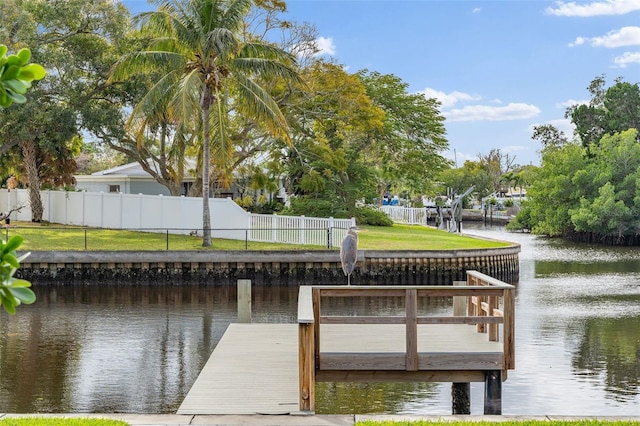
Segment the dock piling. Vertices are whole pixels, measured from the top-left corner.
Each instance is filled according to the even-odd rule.
[[[239,323],[252,323],[252,309],[251,302],[252,304],[251,287],[251,280],[243,279],[237,280],[237,298],[238,320]]]

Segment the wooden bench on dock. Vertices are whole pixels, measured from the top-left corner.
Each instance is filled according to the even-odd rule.
[[[467,281],[451,286],[300,286],[298,305],[299,385],[300,411],[315,411],[315,381],[350,381],[391,382],[406,381],[453,382],[453,408],[454,414],[464,414],[468,409],[470,382],[485,382],[484,414],[501,414],[501,382],[507,378],[507,370],[515,368],[514,337],[514,286],[475,271],[467,271]],[[322,300],[329,297],[334,298],[367,297],[404,297],[404,314],[399,316],[380,315],[366,316],[327,315],[322,309]],[[421,315],[418,310],[418,298],[453,298],[453,314],[446,316]]]

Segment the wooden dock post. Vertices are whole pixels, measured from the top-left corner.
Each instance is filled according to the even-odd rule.
[[[467,415],[471,414],[470,403],[470,382],[463,383],[452,383],[452,415],[462,414]]]
[[[313,302],[314,298],[320,298],[317,291],[312,294],[312,287],[305,286],[301,286],[299,292],[298,315],[298,341],[299,395],[299,408],[301,412],[315,412],[315,390],[316,358],[316,340],[315,329],[317,321],[315,319]]]
[[[452,385],[451,395],[452,395],[452,415],[461,414],[467,415],[471,414],[470,401],[471,398],[470,383],[466,382],[457,383],[455,381]],[[453,316],[465,316],[467,313],[467,296],[453,296]],[[454,281],[453,286],[467,286],[467,281]]]
[[[487,371],[485,374],[484,408],[484,415],[501,415],[502,383],[500,370],[495,370],[493,371]]]
[[[252,307],[251,284],[251,280],[243,279],[239,279],[237,282],[237,298],[238,320],[239,323],[252,323]]]

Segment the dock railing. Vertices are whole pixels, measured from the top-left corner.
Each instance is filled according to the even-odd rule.
[[[315,377],[325,368],[334,373],[339,370],[342,374],[330,376],[346,381],[371,377],[373,381],[384,381],[387,373],[389,382],[396,380],[445,381],[481,381],[477,378],[488,371],[500,371],[505,379],[507,370],[515,368],[514,314],[514,286],[508,284],[476,271],[467,271],[466,285],[444,286],[300,286],[298,306],[299,342],[299,403],[301,411],[315,411]],[[322,353],[321,324],[405,324],[405,353],[377,353],[372,349],[362,348],[356,353]],[[418,326],[424,324],[442,325],[447,324],[466,324],[475,326],[478,333],[486,333],[489,341],[502,343],[502,354],[472,353],[445,353],[438,359],[433,354],[425,355],[429,360],[422,363],[418,347]],[[321,302],[324,297],[404,297],[405,312],[400,316],[329,316],[322,313]],[[453,298],[454,313],[450,316],[424,316],[418,314],[418,301],[420,297],[437,298]],[[460,310],[461,302],[466,305],[466,309]],[[428,375],[419,373],[429,371]]]

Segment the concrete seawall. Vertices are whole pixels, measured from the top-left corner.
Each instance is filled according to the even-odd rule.
[[[250,279],[257,285],[289,285],[334,283],[344,278],[341,268],[338,250],[316,250],[310,251],[76,251],[36,251],[23,261],[17,275],[28,280],[64,284],[105,282],[134,285],[141,284],[201,284],[234,285],[237,279]],[[477,270],[506,282],[518,282],[520,245],[512,244],[511,246],[491,249],[410,251],[393,251],[359,250],[357,267],[352,279],[352,284],[395,284],[399,285],[450,284],[454,281],[465,279],[466,270]]]

